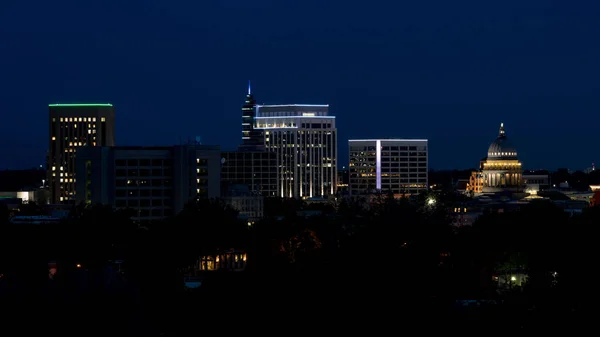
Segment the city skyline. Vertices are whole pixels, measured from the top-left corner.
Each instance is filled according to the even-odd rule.
[[[108,0],[99,8],[33,2],[46,16],[22,16],[29,11],[25,4],[16,3],[0,14],[0,27],[7,35],[0,61],[3,66],[0,94],[4,113],[11,115],[11,122],[2,124],[0,142],[12,145],[0,147],[4,160],[1,170],[43,166],[46,149],[47,104],[55,102],[111,102],[117,107],[116,130],[119,145],[174,145],[180,138],[201,136],[204,143],[221,145],[223,149],[235,149],[239,144],[239,112],[249,78],[258,103],[327,103],[338,120],[340,145],[353,138],[427,138],[430,143],[431,169],[475,168],[492,140],[499,122],[506,123],[525,169],[585,169],[598,159],[594,143],[588,141],[599,121],[598,83],[600,48],[590,43],[600,28],[590,9],[536,1],[536,6],[512,0],[498,4],[449,4],[440,0],[425,4],[386,4],[383,10],[349,8],[343,17],[337,9],[340,3],[273,4],[260,0],[253,3],[197,4],[159,8],[155,3],[143,3],[143,9]],[[325,24],[298,28],[283,23],[308,16]],[[338,168],[348,164],[348,151],[340,146]],[[189,13],[212,13],[201,20]],[[89,25],[109,18],[112,25]],[[22,138],[22,125],[31,133]],[[246,17],[256,18],[249,26]],[[557,148],[569,148],[557,155]],[[271,15],[282,11],[290,15]],[[76,15],[83,10],[87,16]]]
[[[202,135],[179,135],[177,140],[170,142],[164,139],[157,143],[147,144],[136,143],[126,144],[117,144],[121,146],[168,146],[181,145],[181,139],[190,139],[194,137],[200,137],[205,145],[220,145],[223,151],[232,151],[237,147],[246,145],[243,138],[238,138],[236,144],[229,144],[232,142],[229,138],[225,145],[213,142],[207,142]],[[100,106],[113,108],[115,105],[111,103],[95,103],[79,101],[65,102],[59,103],[51,103],[47,104],[47,108],[68,107],[96,107]],[[591,160],[587,165],[584,163],[583,167],[572,167],[568,165],[559,165],[556,167],[529,167],[525,162],[523,167],[527,170],[549,170],[553,171],[562,168],[567,168],[574,171],[579,170],[586,170],[595,165],[595,160]],[[319,106],[323,104],[290,104],[280,103],[276,104],[264,103],[255,99],[250,90],[250,81],[248,81],[248,92],[247,96],[251,98],[253,103],[259,106],[264,105],[287,106],[291,106],[295,105],[300,106]],[[340,154],[338,161],[338,169],[348,168],[349,162],[349,154],[346,148],[342,147],[338,150]],[[474,164],[455,167],[438,167],[430,166],[429,168],[434,170],[463,169],[469,169],[477,167],[479,158],[473,161]],[[373,137],[383,140],[406,139],[418,139],[419,137],[410,138],[408,137],[398,137],[390,136],[388,137]],[[4,167],[0,169],[27,169],[39,166],[34,164],[29,166],[24,166]],[[237,125],[231,125],[232,128],[239,128],[238,132],[243,134],[243,129],[238,121]],[[352,141],[353,138],[369,138],[367,137],[351,137],[342,141]],[[244,110],[248,102],[239,105]],[[522,138],[520,137],[515,137],[511,135],[511,138]],[[504,122],[498,122],[504,126]],[[44,165],[43,161],[38,165]],[[486,155],[484,150],[482,156]],[[478,147],[485,148],[485,146],[479,146]],[[435,163],[437,160],[431,159]],[[524,157],[530,157],[525,154]],[[323,105],[329,106],[328,103]],[[119,129],[117,125],[116,129]]]

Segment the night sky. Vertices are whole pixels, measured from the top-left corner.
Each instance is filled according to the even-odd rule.
[[[87,102],[112,102],[117,108],[117,145],[176,145],[180,138],[200,136],[205,144],[219,144],[225,149],[234,149],[240,141],[241,108],[249,79],[259,103],[295,103],[330,104],[330,113],[338,117],[340,166],[347,164],[347,140],[363,138],[427,138],[430,142],[430,166],[436,169],[476,167],[497,135],[499,123],[504,121],[509,139],[515,144],[525,168],[585,168],[600,157],[598,150],[600,71],[600,4],[596,1],[508,0],[482,1],[421,0],[417,1],[263,0],[187,0],[3,0],[0,5],[0,98],[3,121],[0,125],[0,168],[30,168],[44,163],[48,142],[48,103]]]

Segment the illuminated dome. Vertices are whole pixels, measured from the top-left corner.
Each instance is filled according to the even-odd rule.
[[[506,136],[504,128],[503,123],[501,123],[499,134],[496,140],[489,146],[488,153],[488,159],[494,160],[512,160],[517,159],[517,152],[515,148],[509,141]]]

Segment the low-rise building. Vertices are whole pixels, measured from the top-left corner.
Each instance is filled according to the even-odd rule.
[[[195,144],[188,144],[179,146],[163,147],[81,147],[77,155],[76,178],[77,191],[76,196],[78,203],[111,205],[116,208],[129,208],[135,210],[134,220],[143,221],[159,220],[176,214],[181,211],[186,203],[199,198],[220,198],[220,147]]]
[[[261,194],[251,193],[248,185],[230,185],[223,189],[225,192],[223,198],[222,198],[224,202],[239,212],[238,218],[246,220],[250,226],[264,217],[264,198]]]

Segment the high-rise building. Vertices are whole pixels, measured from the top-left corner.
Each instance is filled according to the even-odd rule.
[[[242,107],[242,143],[239,150],[245,151],[259,150],[264,147],[264,138],[261,130],[255,128],[256,101],[252,93],[250,83],[249,81],[248,86],[248,90],[245,101]]]
[[[323,197],[336,194],[337,170],[337,131],[335,123],[335,117],[328,114],[329,105],[312,105],[291,104],[287,105],[256,105],[255,128],[263,131],[264,143],[267,151],[277,153],[278,184],[277,189],[277,196],[282,197],[304,198],[311,197]]]
[[[77,190],[76,201],[88,204],[104,204],[119,208],[130,208],[135,211],[134,220],[141,221],[159,220],[165,217],[174,215],[181,211],[186,203],[197,198],[216,198],[221,196],[220,187],[220,148],[216,146],[189,144],[180,146],[166,147],[88,147],[81,149],[77,157]]]
[[[396,196],[417,194],[427,189],[428,183],[428,141],[415,139],[370,139],[366,140],[349,140],[349,167],[350,171],[349,190],[351,195],[367,195],[378,191],[386,193],[391,192]]]
[[[114,126],[115,120],[115,112],[112,104],[49,104],[49,150],[47,156],[48,185],[50,190],[50,203],[56,204],[61,203],[74,203],[76,190],[75,185],[75,160],[78,149],[88,146],[115,146]]]

